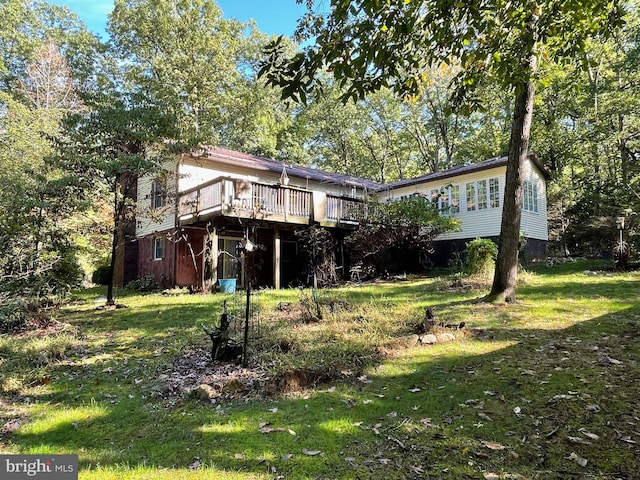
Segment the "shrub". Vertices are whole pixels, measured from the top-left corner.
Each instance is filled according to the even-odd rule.
[[[498,248],[496,244],[489,239],[484,239],[476,238],[476,239],[468,243],[466,247],[467,253],[467,260],[470,274],[487,274],[491,271],[498,253]]]
[[[19,301],[15,300],[7,304],[0,305],[0,334],[19,332],[25,328],[28,319],[28,315],[25,306]]]
[[[110,265],[104,265],[99,267],[92,273],[92,283],[99,285],[108,285],[110,274]]]
[[[149,275],[144,276],[139,278],[128,283],[126,288],[143,292],[151,291],[156,290],[160,288],[160,286],[153,276]]]

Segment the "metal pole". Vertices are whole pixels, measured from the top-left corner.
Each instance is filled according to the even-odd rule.
[[[245,369],[248,365],[248,339],[249,323],[250,305],[251,285],[251,281],[247,282],[246,295],[245,323],[244,328],[243,356],[243,366]]]

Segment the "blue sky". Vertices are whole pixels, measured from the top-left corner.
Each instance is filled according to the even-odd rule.
[[[268,34],[281,34],[290,36],[295,29],[297,20],[304,12],[304,7],[297,4],[295,0],[217,0],[225,18],[234,18],[241,21],[252,19],[256,21],[259,30]],[[113,9],[113,0],[48,0],[50,3],[67,6],[77,14],[85,23],[90,30],[104,38],[108,13]]]

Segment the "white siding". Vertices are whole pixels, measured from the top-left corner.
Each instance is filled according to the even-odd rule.
[[[522,211],[521,227],[520,230],[526,237],[548,241],[547,205],[546,188],[546,181],[542,175],[532,162],[528,161],[525,165],[524,175],[524,179],[533,182],[537,187],[537,192],[538,212]]]
[[[152,184],[156,176],[149,175],[149,176],[138,177],[137,186],[136,225],[136,237],[140,238],[153,233],[169,230],[175,228],[176,224],[175,203],[169,200],[166,206],[162,208],[161,215],[151,215],[151,190]],[[173,172],[175,168],[175,162],[168,162],[162,167],[169,172]],[[175,183],[175,179],[169,176],[167,181],[170,183]],[[175,185],[169,185],[170,190],[175,191]]]
[[[390,193],[390,198],[398,198],[416,193],[424,194],[428,196],[433,189],[440,189],[450,184],[460,186],[460,212],[451,216],[461,221],[461,230],[457,232],[452,232],[439,236],[439,240],[461,239],[479,237],[498,236],[500,232],[502,209],[504,193],[504,181],[505,167],[497,168],[470,173],[433,182],[429,182],[397,189]],[[466,184],[480,180],[488,180],[492,178],[499,178],[500,207],[471,211],[467,211]]]
[[[452,215],[461,221],[461,230],[444,234],[437,238],[441,240],[449,240],[482,237],[500,236],[502,209],[504,202],[504,195],[506,166],[495,168],[448,178],[435,182],[428,182],[396,189],[386,194],[382,198],[399,198],[403,196],[419,193],[429,196],[431,190],[443,188],[448,185],[458,185],[460,189],[460,212]],[[537,185],[538,191],[538,213],[522,211],[521,230],[526,237],[548,241],[547,220],[546,185],[545,179],[531,161],[527,160],[525,164],[525,180],[533,181]],[[477,209],[473,211],[467,211],[466,184],[480,180],[488,180],[492,178],[499,178],[500,206],[496,208]]]

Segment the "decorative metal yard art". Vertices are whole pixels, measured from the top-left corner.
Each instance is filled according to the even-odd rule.
[[[613,250],[615,266],[618,268],[625,269],[629,266],[629,246],[624,240],[623,231],[629,228],[629,220],[626,215],[622,216],[616,218],[616,224],[619,234],[619,239],[617,245],[615,245]]]
[[[259,292],[251,289],[250,282],[244,292],[237,291],[223,301],[223,312],[220,316],[219,326],[212,328],[202,325],[202,328],[211,341],[211,360],[214,361],[242,363],[245,368],[248,364],[248,349],[250,337],[259,330]]]

